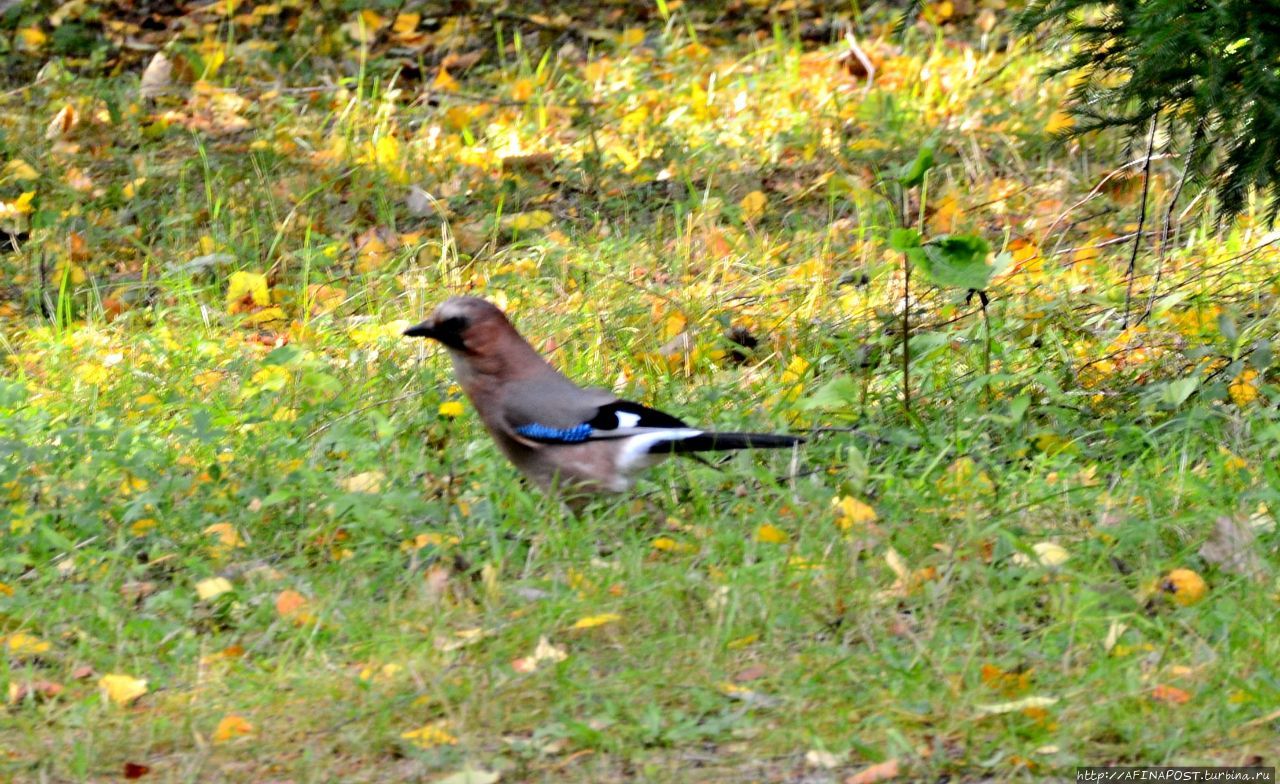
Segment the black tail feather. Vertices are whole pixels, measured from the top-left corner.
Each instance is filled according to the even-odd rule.
[[[789,448],[805,442],[805,438],[796,436],[777,434],[721,432],[717,433],[704,433],[689,438],[667,441],[653,445],[648,451],[652,454],[675,454],[755,448]]]

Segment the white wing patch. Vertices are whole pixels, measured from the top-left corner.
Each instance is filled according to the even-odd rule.
[[[639,414],[621,411],[615,413],[617,424],[618,429],[632,428],[638,426],[641,419]]]
[[[626,437],[618,454],[616,466],[618,473],[625,475],[654,465],[665,459],[667,455],[649,453],[650,448],[657,444],[669,441],[682,440],[700,435],[705,431],[689,428],[682,429],[667,429]],[[619,413],[619,418],[636,415]]]

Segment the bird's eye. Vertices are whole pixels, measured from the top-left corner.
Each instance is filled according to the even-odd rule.
[[[450,348],[464,349],[464,341],[462,335],[468,325],[467,319],[462,316],[454,316],[439,321],[434,329],[435,338]]]
[[[436,330],[441,333],[456,334],[460,333],[465,330],[467,323],[465,318],[460,316],[453,316],[442,321],[437,325]]]

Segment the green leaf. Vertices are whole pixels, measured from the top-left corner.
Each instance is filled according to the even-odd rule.
[[[1008,408],[1009,412],[1008,415],[1014,424],[1020,422],[1025,414],[1030,405],[1031,401],[1028,396],[1024,395],[1018,397],[1011,401]]]
[[[933,284],[945,288],[953,288],[982,291],[988,286],[994,268],[986,263],[986,256],[990,249],[988,243],[977,235],[940,236],[926,243],[920,252],[912,252],[908,254],[913,262],[922,270]]]
[[[1200,379],[1193,376],[1169,382],[1165,387],[1161,396],[1161,402],[1170,408],[1177,408],[1200,386]]]
[[[1219,332],[1230,342],[1234,343],[1239,338],[1239,331],[1233,314],[1225,310],[1219,314],[1217,321]]]
[[[854,404],[860,397],[860,388],[851,376],[838,376],[817,389],[814,393],[799,402],[799,407],[803,409],[833,409],[846,408]]]
[[[902,167],[898,176],[898,182],[904,187],[915,187],[922,183],[927,172],[934,165],[934,142],[928,142],[920,148],[914,161]]]
[[[897,228],[892,231],[889,236],[889,244],[891,249],[904,253],[921,246],[922,240],[920,233],[914,229],[904,228]]]
[[[301,355],[302,351],[295,346],[287,344],[274,349],[264,357],[262,361],[264,365],[286,365],[291,363]]]
[[[1256,342],[1249,356],[1249,364],[1254,368],[1260,372],[1264,372],[1269,369],[1273,361],[1274,353],[1274,348],[1270,341],[1264,339]]]

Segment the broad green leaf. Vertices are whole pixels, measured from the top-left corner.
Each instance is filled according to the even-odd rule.
[[[264,357],[262,361],[264,365],[285,365],[289,364],[299,357],[303,352],[295,346],[287,344],[274,349]]]
[[[898,181],[904,187],[915,187],[922,183],[927,172],[934,165],[934,142],[928,142],[921,147],[912,163],[903,166],[898,175]]]
[[[1271,342],[1264,339],[1256,342],[1249,356],[1249,364],[1259,371],[1265,371],[1272,365],[1274,354],[1274,349]]]
[[[838,376],[817,389],[813,394],[800,401],[799,407],[803,409],[834,409],[845,408],[854,404],[860,398],[860,388],[851,376]]]
[[[1217,321],[1219,332],[1229,341],[1233,343],[1239,338],[1239,330],[1233,315],[1229,312],[1225,310],[1219,314]]]
[[[903,228],[897,228],[892,231],[889,236],[889,245],[893,250],[901,252],[907,252],[921,246],[921,235],[915,229]]]
[[[1200,386],[1200,379],[1194,376],[1169,382],[1165,387],[1161,396],[1161,402],[1171,408],[1177,408]]]
[[[1031,401],[1028,396],[1024,395],[1016,398],[1009,403],[1009,417],[1015,424],[1022,419],[1029,407]]]
[[[989,244],[977,235],[940,236],[926,243],[919,252],[909,253],[912,261],[922,269],[932,283],[940,287],[982,291],[987,287],[994,269],[986,263],[986,256],[989,251]]]

